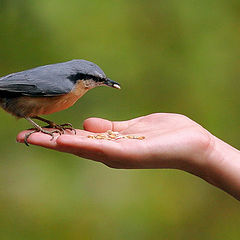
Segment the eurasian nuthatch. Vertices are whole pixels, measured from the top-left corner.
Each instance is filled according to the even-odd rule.
[[[53,122],[40,117],[38,116],[49,114],[69,108],[71,106],[90,89],[95,87],[104,85],[119,89],[120,89],[120,84],[107,78],[104,72],[94,63],[84,60],[74,60],[66,62],[37,67],[29,70],[10,74],[0,78],[0,106],[5,110],[18,118],[24,118],[30,122],[34,127],[33,131],[29,132],[25,137],[25,142],[28,146],[27,138],[34,132],[42,132],[51,135],[53,138],[53,133],[56,132],[60,134],[66,129],[74,130],[70,124],[66,124],[58,125]],[[51,131],[45,130],[31,119],[37,119],[47,123],[49,128],[50,127],[55,129]]]

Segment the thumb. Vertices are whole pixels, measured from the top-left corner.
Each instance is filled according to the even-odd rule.
[[[100,118],[89,118],[84,121],[83,126],[86,131],[94,132],[98,133],[102,132],[106,132],[108,130],[117,131],[121,131],[126,129],[129,125],[129,121],[121,121],[115,122],[117,121],[112,122],[112,121]]]

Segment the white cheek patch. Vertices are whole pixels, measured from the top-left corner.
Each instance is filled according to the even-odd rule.
[[[86,79],[88,80],[84,80],[83,83],[85,88],[92,88],[98,86],[103,84],[101,82],[97,82],[92,79]]]
[[[86,79],[88,80],[83,80],[83,81],[85,88],[90,88],[93,84],[93,80],[91,79]]]

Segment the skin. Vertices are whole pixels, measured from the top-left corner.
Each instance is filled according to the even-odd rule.
[[[84,121],[84,130],[78,130],[76,135],[70,132],[60,136],[56,135],[54,139],[50,141],[51,137],[42,133],[33,133],[27,141],[31,144],[73,154],[78,156],[96,161],[101,162],[110,167],[115,168],[129,169],[134,168],[144,169],[157,168],[166,168],[179,169],[193,174],[200,177],[206,181],[227,192],[239,200],[240,200],[240,152],[214,136],[198,124],[185,116],[177,114],[157,113],[126,121],[116,122],[98,118],[90,118]],[[120,139],[113,141],[87,138],[87,136],[96,133],[106,132],[108,130],[118,131],[120,133],[147,137],[143,140],[129,139]],[[25,135],[28,131],[23,131],[17,135],[17,141],[23,143]]]

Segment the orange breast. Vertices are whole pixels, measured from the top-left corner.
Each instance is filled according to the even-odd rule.
[[[88,87],[87,89],[83,84],[81,80],[76,85],[74,89],[69,93],[64,95],[53,97],[31,97],[25,96],[20,98],[18,102],[19,108],[22,108],[25,113],[24,115],[26,116],[30,116],[45,115],[60,111],[68,108],[73,105],[76,101],[88,91]]]

